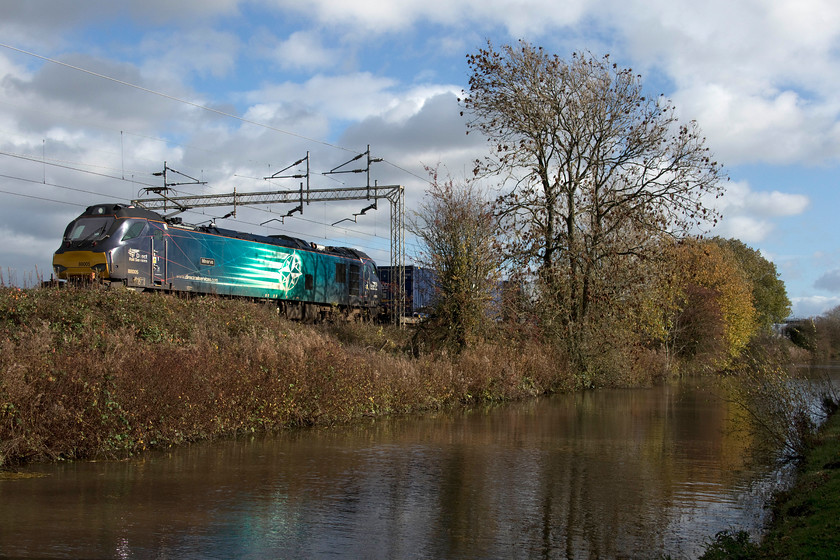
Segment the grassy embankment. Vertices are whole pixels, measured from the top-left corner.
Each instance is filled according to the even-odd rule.
[[[802,467],[794,488],[778,497],[775,509],[776,517],[760,548],[760,558],[840,558],[840,414],[835,413],[821,429]]]
[[[810,443],[809,449],[799,468],[796,482],[793,487],[775,497],[773,507],[773,519],[767,533],[760,544],[750,542],[747,533],[721,533],[710,545],[702,558],[706,560],[833,559],[840,558],[840,414],[834,413],[825,423]]]
[[[372,325],[305,326],[281,319],[273,306],[211,297],[188,299],[135,293],[124,289],[20,289],[0,287],[0,468],[31,461],[119,456],[190,441],[254,432],[348,421],[362,417],[421,411],[462,404],[515,399],[574,388],[574,380],[565,367],[565,360],[551,348],[519,333],[494,344],[480,344],[456,355],[436,351],[414,358],[408,350],[409,332]]]

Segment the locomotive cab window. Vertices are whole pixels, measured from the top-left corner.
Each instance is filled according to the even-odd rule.
[[[312,274],[306,274],[305,277],[305,289],[308,290],[313,290],[314,288],[314,278]]]
[[[346,283],[346,263],[336,263],[336,282],[342,284]]]
[[[113,218],[83,218],[78,220],[68,228],[67,233],[65,237],[67,241],[79,242],[88,241],[98,241],[107,234],[114,222]]]
[[[134,222],[130,224],[122,238],[122,241],[130,240],[139,236],[142,232],[145,226],[145,222]]]

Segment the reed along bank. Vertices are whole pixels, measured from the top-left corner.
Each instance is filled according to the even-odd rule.
[[[754,560],[837,559],[840,551],[840,418],[835,409],[832,414],[810,441],[807,451],[797,466],[797,478],[792,487],[776,494],[772,500],[772,519],[760,543],[751,542],[746,531],[735,532],[725,531],[716,535],[708,544],[700,560]]]
[[[123,456],[191,441],[294,427],[322,425],[387,414],[411,413],[458,405],[516,399],[577,388],[564,359],[553,347],[523,333],[475,345],[459,353],[442,351],[412,352],[412,331],[371,324],[302,325],[279,318],[275,306],[213,297],[183,298],[134,292],[126,289],[73,288],[20,289],[2,286],[0,290],[0,467],[9,467],[31,461]]]

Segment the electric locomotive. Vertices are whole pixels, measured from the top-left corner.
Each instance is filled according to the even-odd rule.
[[[342,317],[351,319],[376,317],[384,300],[375,262],[363,252],[347,247],[326,247],[285,235],[261,236],[210,226],[190,226],[141,208],[119,204],[102,204],[89,207],[66,228],[61,245],[53,256],[53,267],[58,280],[91,280],[110,284],[117,283],[139,290],[209,294],[277,301],[282,312],[289,318],[312,321]]]

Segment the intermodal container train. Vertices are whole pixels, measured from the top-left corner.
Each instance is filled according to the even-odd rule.
[[[437,279],[433,270],[424,267],[413,265],[406,265],[404,269],[404,280],[405,306],[402,312],[403,317],[408,317],[420,320],[430,314],[435,303]],[[384,300],[389,309],[397,291],[398,283],[396,279],[396,267],[390,266],[380,266],[378,270],[380,280],[384,289]]]
[[[322,246],[284,235],[263,236],[208,226],[189,226],[166,219],[152,211],[121,204],[102,204],[89,207],[66,227],[60,248],[54,254],[53,267],[58,280],[92,280],[105,283],[118,283],[133,289],[185,293],[209,294],[277,301],[281,311],[289,318],[310,321],[342,318],[353,319],[373,318],[382,312],[383,296],[376,265],[365,253],[351,248]]]

